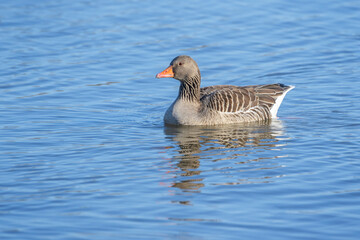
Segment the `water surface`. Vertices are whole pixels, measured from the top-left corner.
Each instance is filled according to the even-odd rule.
[[[183,1],[179,2],[157,1],[27,1],[15,0],[0,3],[0,201],[0,239],[297,239],[357,239],[360,234],[360,170],[359,155],[360,113],[358,103],[360,88],[360,18],[358,1],[304,1],[297,3],[281,0],[257,1]],[[174,57],[183,54],[190,55],[198,62],[203,78],[202,86],[221,84],[243,85],[277,83],[297,86],[286,97],[279,111],[279,119],[269,124],[236,125],[209,127],[178,127],[164,126],[162,116],[177,95],[179,83],[172,79],[155,79],[155,74],[166,68]]]

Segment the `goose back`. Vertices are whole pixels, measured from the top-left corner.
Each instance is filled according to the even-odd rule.
[[[216,112],[221,114],[230,121],[233,119],[239,118],[244,119],[241,121],[259,121],[269,119],[277,116],[272,116],[272,108],[276,105],[277,99],[285,94],[291,89],[291,86],[287,86],[282,84],[270,84],[266,85],[256,85],[240,87],[229,85],[221,85],[206,87],[200,89],[200,102],[202,103],[203,111],[209,111]]]

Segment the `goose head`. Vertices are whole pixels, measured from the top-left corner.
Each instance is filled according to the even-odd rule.
[[[187,81],[190,79],[192,79],[200,77],[200,72],[197,64],[191,57],[184,55],[180,55],[182,56],[178,56],[171,61],[170,66],[163,71],[157,74],[155,78],[165,78],[170,77],[176,79],[180,81]]]

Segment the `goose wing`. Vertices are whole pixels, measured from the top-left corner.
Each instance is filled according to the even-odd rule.
[[[201,97],[201,101],[206,108],[216,111],[226,113],[237,113],[251,111],[251,110],[258,111],[258,109],[267,109],[268,112],[276,102],[276,99],[286,93],[291,87],[281,84],[270,84],[268,85],[257,85],[241,87],[228,85],[223,85],[213,86],[201,88],[200,93]]]
[[[242,88],[234,86],[218,85],[220,86],[214,86],[202,88],[200,92],[201,97],[201,101],[206,108],[219,112],[227,113],[231,113],[244,112],[255,106],[259,105],[259,100],[255,93],[252,89]]]

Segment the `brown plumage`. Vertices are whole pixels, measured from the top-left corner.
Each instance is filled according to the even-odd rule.
[[[181,125],[207,125],[237,123],[241,123],[268,120],[275,117],[278,109],[286,93],[295,87],[281,84],[255,85],[242,87],[227,85],[220,85],[200,88],[201,77],[199,69],[195,61],[191,58],[187,56],[178,56],[173,60],[168,68],[157,75],[158,78],[167,77],[172,77],[179,80],[181,83],[178,97],[166,112],[164,119],[166,123]]]

